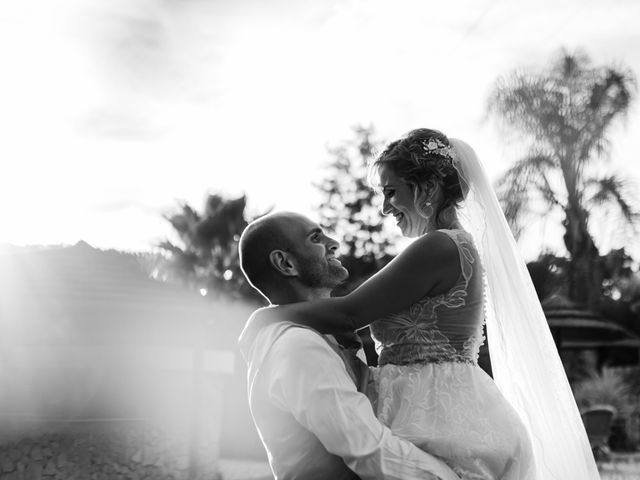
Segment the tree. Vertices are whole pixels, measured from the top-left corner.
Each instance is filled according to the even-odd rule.
[[[382,199],[370,186],[368,180],[369,165],[376,153],[382,149],[382,142],[375,139],[375,131],[373,127],[356,126],[352,130],[354,136],[327,150],[332,159],[326,164],[327,172],[325,178],[314,186],[321,191],[322,200],[318,206],[318,211],[321,225],[341,242],[341,261],[350,273],[348,282],[336,288],[333,294],[339,296],[347,294],[376,272],[392,259],[396,251],[395,245],[399,237],[387,218],[382,215]],[[367,328],[358,331],[363,340],[365,353],[370,365],[377,365],[377,355]]]
[[[566,272],[568,262],[566,258],[557,256],[547,252],[540,255],[537,260],[527,263],[527,268],[530,275],[539,300],[541,301],[555,294],[560,294],[566,296],[566,292],[564,290],[566,286]]]
[[[564,242],[570,257],[569,270],[569,295],[572,300],[594,307],[600,296],[603,276],[599,253],[589,228],[591,208],[615,205],[623,218],[621,224],[633,227],[639,218],[630,196],[628,183],[618,175],[602,175],[602,167],[609,158],[611,132],[617,121],[624,118],[635,96],[636,81],[632,71],[606,66],[593,66],[586,54],[570,54],[563,50],[549,68],[541,72],[517,71],[497,80],[489,99],[488,114],[499,120],[505,131],[518,134],[527,141],[528,152],[509,169],[498,182],[498,194],[515,235],[520,234],[533,211],[535,201],[544,204],[544,215],[558,209],[563,216]]]
[[[209,195],[206,200],[203,214],[199,213],[186,203],[182,203],[178,211],[164,216],[170,222],[178,236],[179,244],[166,240],[158,245],[164,253],[158,265],[159,276],[165,280],[182,282],[206,295],[216,296],[223,295],[235,298],[243,298],[262,303],[263,299],[246,281],[240,268],[238,256],[238,242],[240,235],[249,222],[246,217],[246,196],[233,199],[226,199],[218,195]]]
[[[329,154],[334,158],[326,164],[327,172],[326,177],[314,186],[321,191],[323,199],[318,207],[320,222],[324,228],[334,233],[341,244],[342,262],[351,274],[349,286],[345,290],[352,288],[366,277],[374,273],[393,255],[398,236],[381,212],[382,200],[369,185],[368,178],[369,165],[383,143],[375,139],[375,131],[373,127],[356,126],[352,129],[354,137],[328,149]]]
[[[640,335],[640,288],[640,273],[632,258],[628,255],[624,249],[612,250],[602,257],[604,274],[603,295],[601,310],[603,315]]]

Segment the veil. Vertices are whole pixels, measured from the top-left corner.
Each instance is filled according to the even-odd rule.
[[[532,282],[491,185],[477,156],[471,147],[461,140],[449,139],[456,154],[454,164],[467,194],[461,214],[461,222],[473,236],[485,270],[485,300],[487,332],[493,376],[500,391],[519,414],[530,435],[536,464],[537,480],[556,480],[575,479],[588,480],[600,478],[587,436],[562,364]]]

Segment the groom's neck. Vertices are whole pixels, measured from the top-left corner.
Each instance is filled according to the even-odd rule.
[[[329,298],[330,296],[331,290],[326,288],[312,288],[294,285],[284,290],[272,294],[270,299],[271,303],[281,305],[309,301],[324,298]]]

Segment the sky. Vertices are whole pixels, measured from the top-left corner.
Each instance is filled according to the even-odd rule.
[[[96,0],[23,0],[0,4],[0,118],[2,174],[0,178],[0,243],[19,245],[74,244],[82,239],[96,248],[147,251],[173,233],[163,216],[185,201],[200,210],[207,194],[247,195],[249,213],[257,214],[270,208],[295,210],[313,217],[319,198],[311,183],[322,179],[328,147],[349,138],[354,125],[374,125],[380,140],[391,140],[418,126],[436,128],[473,145],[493,179],[523,153],[485,116],[487,97],[496,79],[518,68],[544,68],[562,48],[587,52],[595,63],[628,67],[640,76],[640,3],[634,0],[455,0],[439,2],[420,0]],[[640,184],[640,105],[636,102],[627,119],[614,129],[611,169]],[[531,228],[520,245],[526,257],[546,249],[561,250],[559,228],[548,222]],[[601,249],[625,246],[640,257],[637,243],[604,225],[594,225]]]

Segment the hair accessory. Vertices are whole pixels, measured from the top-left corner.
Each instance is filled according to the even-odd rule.
[[[422,148],[425,154],[432,155],[436,155],[449,160],[453,161],[454,157],[454,152],[452,147],[445,144],[439,139],[435,138],[430,138],[429,140],[421,140]]]

